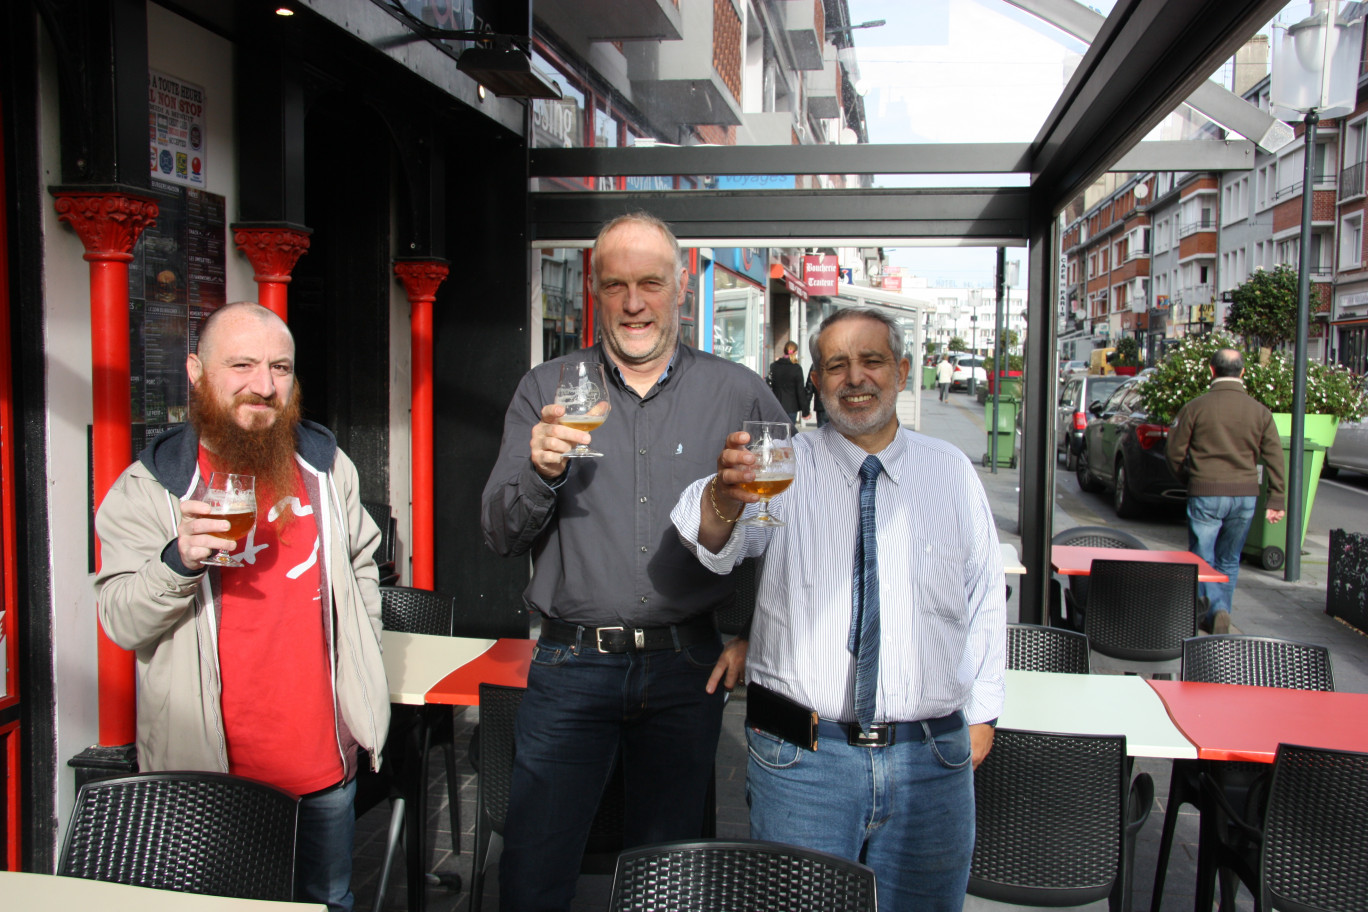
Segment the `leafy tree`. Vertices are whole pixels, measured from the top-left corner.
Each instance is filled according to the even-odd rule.
[[[950,338],[947,344],[947,351],[967,351],[968,347],[966,342],[963,338],[956,335]]]
[[[1003,348],[1009,352],[1017,348],[1020,342],[1020,337],[1017,331],[1009,329],[1004,329],[1002,336]]]
[[[1295,340],[1298,298],[1298,273],[1290,265],[1280,264],[1271,272],[1258,269],[1242,284],[1232,292],[1232,300],[1225,322],[1227,328],[1243,337],[1248,345],[1258,347],[1260,352],[1259,363],[1267,364],[1272,348]]]

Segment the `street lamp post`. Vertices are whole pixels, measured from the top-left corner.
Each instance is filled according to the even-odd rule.
[[[1308,325],[1315,144],[1318,120],[1348,114],[1354,108],[1363,23],[1362,17],[1351,22],[1343,19],[1334,0],[1316,0],[1308,6],[1289,7],[1290,21],[1275,23],[1270,98],[1273,115],[1290,119],[1302,118],[1305,129],[1304,173],[1298,277],[1298,301],[1294,357],[1294,393],[1291,418],[1291,438],[1287,471],[1285,581],[1299,581],[1305,496],[1303,487]]]

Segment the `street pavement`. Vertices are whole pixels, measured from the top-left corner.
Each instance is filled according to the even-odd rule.
[[[1283,582],[1281,571],[1272,574],[1246,562],[1239,576],[1232,631],[1323,644],[1331,651],[1337,690],[1368,693],[1368,637],[1324,614],[1327,571],[1326,537],[1313,514],[1299,583]],[[935,389],[921,392],[918,403],[906,392],[899,401],[899,415],[908,426],[919,413],[921,432],[957,444],[974,463],[988,495],[1001,540],[1020,546],[1017,469],[1002,465],[994,472],[982,464],[987,444],[983,406],[966,393],[953,393],[945,404],[938,401]],[[468,909],[476,791],[474,771],[464,756],[470,730],[478,719],[478,709],[460,711],[456,719],[457,766],[460,773],[461,852],[453,852],[442,765],[434,754],[429,806],[429,837],[435,849],[431,871],[459,874],[465,885],[459,892],[433,882],[427,889],[428,909],[440,912]],[[1060,531],[1078,525],[1121,526],[1154,548],[1186,550],[1186,531],[1181,509],[1161,509],[1139,521],[1118,521],[1104,496],[1080,493],[1071,475],[1058,465],[1053,529]],[[727,706],[717,760],[717,834],[723,838],[742,838],[750,835],[745,797],[744,688],[738,688]],[[1166,804],[1170,772],[1169,761],[1139,759],[1135,772],[1148,772],[1154,779],[1157,795],[1151,815],[1138,839],[1134,887],[1134,909],[1149,909],[1159,836]],[[358,819],[354,881],[358,909],[373,908],[390,809],[384,802]],[[1192,909],[1196,872],[1197,814],[1189,805],[1181,816],[1169,865],[1162,912]],[[574,910],[601,910],[607,907],[611,876],[581,876]],[[407,909],[402,856],[396,862],[385,901],[386,909]],[[497,867],[490,869],[483,908],[498,909]],[[1242,889],[1237,906],[1243,912],[1253,908],[1252,897]],[[970,898],[965,909],[982,910],[1000,906]],[[1009,621],[1016,621],[1016,592],[1009,600]],[[1105,909],[1105,903],[1081,908]]]

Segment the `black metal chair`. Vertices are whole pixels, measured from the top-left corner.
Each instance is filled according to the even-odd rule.
[[[1329,650],[1323,646],[1265,637],[1219,635],[1194,637],[1184,641],[1181,677],[1187,681],[1332,691],[1334,684]],[[1207,894],[1209,907],[1217,874],[1221,877],[1222,908],[1234,908],[1235,878],[1242,879],[1253,894],[1257,888],[1256,844],[1250,842],[1247,831],[1239,824],[1228,827],[1219,807],[1210,807],[1208,813],[1220,819],[1207,822],[1220,844],[1210,843],[1211,863],[1198,871],[1198,895]],[[1201,797],[1201,765],[1198,761],[1174,760],[1159,850],[1151,906],[1152,912],[1159,912],[1166,878],[1166,870],[1181,805],[1198,803]],[[1240,820],[1256,826],[1263,815],[1262,802],[1271,768],[1265,763],[1222,762],[1209,777],[1212,786],[1222,789],[1226,806],[1241,805]]]
[[[1196,565],[1120,560],[1093,560],[1091,568],[1088,607],[1084,615],[1084,630],[1093,651],[1112,660],[1109,664],[1119,669],[1169,674],[1176,669],[1182,654],[1184,640],[1196,635],[1197,569]]]
[[[1111,910],[1129,912],[1135,837],[1149,815],[1154,795],[1152,778],[1144,772],[1128,782],[1130,765],[1124,736],[1088,736],[1041,733],[999,728],[992,751],[975,772],[976,840],[967,893],[998,902],[1040,906],[1073,906],[1107,899]]]
[[[706,840],[665,843],[626,851],[618,859],[609,906],[610,912],[704,912],[708,910],[822,910],[826,912],[873,912],[876,908],[876,882],[872,868],[831,854],[776,843],[753,840]]]
[[[459,780],[456,772],[453,711],[445,706],[396,706],[392,706],[391,725],[386,747],[387,767],[377,777],[363,771],[358,786],[357,813],[362,813],[375,802],[371,797],[378,787],[373,781],[379,777],[392,806],[390,827],[374,908],[381,912],[393,861],[401,839],[406,843],[407,880],[410,897],[425,887],[429,859],[419,855],[426,815],[415,810],[426,806],[426,788],[429,774],[428,757],[431,748],[441,746],[446,770],[449,812],[454,852],[459,850]],[[455,599],[446,593],[409,587],[381,586],[382,624],[386,630],[441,636],[453,636]],[[459,877],[445,875],[449,885],[459,889]]]
[[[723,634],[734,636],[748,632],[755,606],[758,583],[757,558],[745,558],[733,569],[731,574],[735,580],[736,586],[732,597],[717,609],[715,617],[717,629]]]
[[[1368,907],[1368,870],[1363,851],[1363,834],[1368,831],[1368,754],[1280,744],[1275,759],[1264,827],[1258,893],[1261,908],[1316,912],[1360,912]]]
[[[390,504],[363,501],[362,506],[370,515],[381,531],[381,539],[375,555],[379,571],[379,582],[381,586],[389,586],[397,584],[399,577],[395,566],[397,531],[397,520],[392,516]]]
[[[1026,624],[1009,624],[1007,628],[1006,663],[1008,669],[1087,674],[1090,670],[1088,638],[1084,634],[1060,628]]]
[[[1148,546],[1138,538],[1123,531],[1106,527],[1083,526],[1067,529],[1052,537],[1052,544],[1089,547],[1148,550]],[[1071,576],[1067,578],[1068,586],[1063,589],[1062,608],[1066,610],[1061,613],[1058,606],[1051,605],[1057,611],[1050,620],[1053,626],[1067,626],[1077,630],[1083,630],[1082,615],[1086,612],[1089,584],[1088,576]],[[1062,616],[1067,613],[1067,619]]]
[[[290,901],[293,897],[298,798],[262,782],[225,774],[202,772],[160,772],[93,781],[80,787],[57,874],[176,891],[260,900]]]

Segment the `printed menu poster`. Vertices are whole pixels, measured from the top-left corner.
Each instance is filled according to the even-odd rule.
[[[152,180],[152,190],[160,209],[156,224],[142,233],[130,265],[130,361],[133,438],[133,456],[165,429],[186,420],[188,401],[187,354],[196,347],[198,329],[203,319],[226,300],[226,232],[225,201],[222,196]]]
[[[149,73],[149,107],[150,170],[152,178],[195,187],[205,187],[206,164],[205,99],[203,87],[152,69]]]

